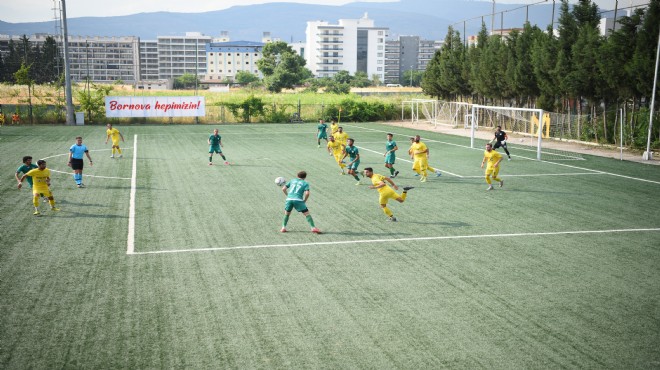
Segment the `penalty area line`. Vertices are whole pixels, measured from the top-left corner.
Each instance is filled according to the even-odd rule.
[[[132,165],[130,193],[129,204],[129,218],[128,222],[127,245],[127,254],[134,254],[135,246],[135,201],[136,193],[137,171],[137,134],[135,134],[134,137],[133,158]]]
[[[496,237],[501,238],[524,237],[549,236],[572,235],[601,234],[639,232],[655,232],[660,231],[660,228],[641,228],[637,229],[621,229],[599,230],[562,231],[558,232],[539,232],[503,234],[460,235],[452,236],[418,237],[387,239],[356,240],[301,243],[281,244],[270,244],[246,246],[220,247],[189,249],[136,252],[133,250],[126,254],[137,255],[172,254],[181,253],[202,252],[225,251],[255,249],[278,248],[303,247],[333,245],[359,244],[376,243],[389,243],[409,241],[455,240],[464,239],[472,239],[491,238]]]

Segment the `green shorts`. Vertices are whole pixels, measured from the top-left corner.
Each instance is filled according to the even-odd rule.
[[[358,160],[353,163],[348,165],[347,164],[347,169],[352,170],[358,171],[356,170],[358,169],[360,162],[360,160]]]
[[[390,153],[385,156],[385,160],[384,163],[389,164],[394,164],[395,162],[396,157],[394,153]]]
[[[323,131],[321,132],[319,132],[317,136],[318,139],[327,139],[327,132]]]
[[[294,208],[299,212],[303,213],[307,211],[308,211],[307,207],[305,202],[300,200],[286,200],[284,208],[286,212],[291,212]]]
[[[209,148],[209,153],[213,153],[222,154],[222,151],[219,145],[210,145]]]

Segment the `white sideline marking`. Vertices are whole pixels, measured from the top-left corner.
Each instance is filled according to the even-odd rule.
[[[113,179],[126,180],[130,180],[130,178],[116,177],[105,176],[95,175],[87,175],[83,174],[83,177],[96,178]],[[70,174],[69,175],[73,174],[73,172],[62,171],[56,170],[51,169],[51,172],[66,174]]]
[[[649,231],[654,232],[660,231],[660,228],[641,228],[639,229],[627,229],[593,230],[572,231],[550,232],[525,233],[503,234],[469,235],[447,236],[424,237],[389,239],[356,240],[344,241],[335,241],[287,244],[272,244],[245,246],[205,248],[193,249],[168,250],[139,252],[132,252],[126,254],[139,255],[164,254],[196,252],[223,251],[253,249],[299,247],[329,245],[361,244],[370,243],[388,243],[409,241],[449,240],[487,238],[495,238],[538,236],[575,235],[584,234],[599,234],[614,233],[637,232],[645,232]]]
[[[135,134],[134,137],[133,159],[132,163],[131,184],[129,207],[128,234],[127,232],[127,254],[129,255],[134,254],[135,242],[135,206],[137,170],[137,134]]]
[[[359,146],[357,146],[358,148],[375,153],[383,155],[381,154],[383,153],[376,151],[366,148]],[[463,178],[463,176],[446,171],[444,171],[444,170],[440,172],[448,174],[461,178]],[[396,158],[400,161],[409,162],[407,163],[412,163],[414,162],[406,159],[398,158]],[[438,169],[437,166],[436,169]]]
[[[635,180],[645,182],[652,183],[660,185],[660,181],[656,181],[639,178],[623,175],[608,172],[575,166],[562,163],[558,163],[544,160],[539,161],[545,163],[577,169],[581,170],[595,172],[593,173],[603,174]],[[471,148],[468,146],[458,144],[450,143],[429,139],[424,140],[456,146],[473,150],[478,150],[482,151],[484,149],[476,148]],[[394,131],[388,131],[373,129],[369,129],[365,128],[363,129],[379,132],[383,132],[385,133]],[[519,157],[524,159],[533,160],[525,157]],[[399,135],[408,136],[400,133],[396,133]]]
[[[587,172],[583,172],[585,173],[560,173],[552,174],[554,173],[546,174],[529,174],[507,175],[498,175],[501,177],[530,177],[553,176],[567,176],[590,175],[605,175],[605,173]],[[485,175],[481,175],[477,176],[465,176],[462,178],[483,178],[484,176]]]

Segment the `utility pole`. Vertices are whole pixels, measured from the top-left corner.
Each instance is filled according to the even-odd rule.
[[[69,61],[68,38],[66,11],[66,7],[65,0],[61,0],[62,24],[64,57],[65,77],[65,87],[66,109],[66,125],[75,125],[74,110],[72,96],[71,79]]]

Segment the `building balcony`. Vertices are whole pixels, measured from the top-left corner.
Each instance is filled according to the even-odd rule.
[[[335,33],[316,33],[317,37],[318,36],[324,37],[322,36],[329,37],[335,37],[344,36],[344,34],[342,33],[337,34]]]
[[[327,51],[332,52],[337,51],[341,51],[345,49],[341,48],[334,48],[324,47],[320,47],[315,49],[318,51],[322,51],[320,52]]]
[[[325,63],[321,62],[322,63],[316,63],[317,65],[328,66],[336,66],[343,65],[343,63],[339,62],[329,62]]]
[[[343,44],[344,42],[340,40],[335,41],[331,40],[320,40],[316,42],[319,44]]]

